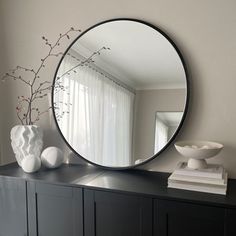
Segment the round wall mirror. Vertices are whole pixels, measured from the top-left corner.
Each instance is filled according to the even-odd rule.
[[[89,162],[100,166],[118,169],[128,168],[143,164],[159,155],[172,141],[180,129],[186,114],[188,97],[188,83],[184,61],[179,51],[174,43],[166,34],[156,27],[143,21],[131,19],[115,19],[100,23],[83,32],[70,46],[66,51],[59,64],[54,78],[53,95],[53,111],[57,126],[64,139],[71,149]]]

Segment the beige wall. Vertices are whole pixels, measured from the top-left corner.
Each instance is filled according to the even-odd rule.
[[[5,93],[4,90],[4,84],[0,82],[0,164],[3,163],[3,146],[4,148],[3,141],[3,135],[4,137],[3,128],[3,119],[5,115],[4,108]],[[5,54],[4,53],[4,44],[3,37],[1,37],[4,32],[5,31],[2,31],[0,34],[0,71],[1,72],[4,70],[5,66],[5,60],[3,59]],[[3,30],[3,22],[3,18],[1,12],[0,13],[0,29]]]
[[[3,89],[3,84],[0,83],[0,163],[4,162],[2,160],[2,148],[3,150],[2,143],[2,135],[3,137],[2,127],[3,121],[2,123],[3,114],[2,109],[3,111],[3,101],[2,97],[3,91],[2,87]],[[1,62],[0,63],[0,71],[2,71],[3,66]],[[2,55],[2,52],[0,47],[0,55]],[[1,37],[0,40],[0,46],[2,42],[1,41]]]
[[[217,158],[213,158],[210,162],[222,163],[229,172],[230,176],[236,178],[236,107],[235,103],[236,97],[236,68],[235,64],[236,52],[236,16],[235,12],[236,6],[236,0],[196,0],[151,0],[147,1],[141,0],[102,0],[98,1],[84,0],[0,0],[0,12],[2,25],[0,36],[3,41],[1,45],[3,52],[0,56],[3,72],[17,64],[34,66],[39,63],[39,58],[43,56],[46,51],[41,42],[40,36],[45,35],[52,39],[56,39],[58,34],[65,31],[70,26],[78,27],[84,29],[102,20],[119,17],[128,17],[142,19],[154,24],[164,30],[174,40],[181,50],[187,63],[189,70],[191,85],[191,100],[188,116],[181,132],[176,140],[193,139],[213,140],[221,142],[226,146]],[[14,110],[17,93],[23,93],[23,87],[8,83],[0,95],[5,105],[1,110],[1,116],[3,123],[2,137],[4,162],[14,159],[9,143],[9,130],[16,123]],[[142,168],[160,171],[172,171],[177,162],[183,160],[171,145],[161,156]],[[49,124],[47,117],[40,124],[47,130],[45,138],[46,146],[61,142],[58,134]],[[52,60],[48,65],[42,79],[52,79],[56,64],[56,60]]]
[[[186,89],[160,89],[158,90],[137,90],[135,100],[135,111],[136,111],[135,115],[134,136],[134,159],[140,159],[149,157],[153,156],[154,150],[155,125],[156,111],[183,111],[185,106],[186,93]]]

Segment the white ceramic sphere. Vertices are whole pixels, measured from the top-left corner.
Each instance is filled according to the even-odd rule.
[[[63,162],[64,158],[63,153],[59,148],[55,147],[48,147],[42,152],[41,156],[42,164],[48,168],[56,168],[60,166]]]
[[[21,166],[24,171],[24,172],[28,173],[32,173],[38,171],[40,169],[41,165],[41,161],[39,157],[35,157],[34,155],[29,155],[25,157],[24,157],[21,162]]]

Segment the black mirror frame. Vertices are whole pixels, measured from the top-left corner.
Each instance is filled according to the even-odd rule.
[[[103,21],[92,26],[83,32],[77,37],[73,41],[66,50],[60,60],[56,69],[53,81],[52,91],[51,93],[52,107],[52,111],[55,122],[57,129],[59,132],[64,141],[67,145],[73,152],[76,155],[80,158],[89,163],[96,166],[104,169],[115,170],[123,170],[135,168],[145,164],[151,161],[157,157],[172,144],[179,132],[182,127],[187,114],[188,109],[189,105],[190,89],[188,74],[187,67],[183,57],[180,51],[176,45],[173,41],[167,34],[157,27],[145,21],[131,18],[114,18],[116,19],[111,19],[104,21]],[[184,69],[186,80],[186,88],[185,107],[184,109],[182,118],[179,125],[174,134],[169,140],[167,143],[161,150],[151,157],[148,158],[144,161],[138,164],[133,165],[125,167],[112,167],[100,165],[89,160],[85,158],[75,151],[68,142],[62,133],[58,124],[56,117],[55,111],[53,107],[54,101],[54,85],[57,77],[57,73],[61,64],[62,61],[65,56],[74,43],[81,37],[90,30],[102,24],[114,21],[120,21],[122,20],[133,21],[144,24],[154,29],[164,36],[174,48],[176,51],[181,60]]]

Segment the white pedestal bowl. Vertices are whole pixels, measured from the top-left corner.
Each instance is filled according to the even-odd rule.
[[[188,163],[188,167],[192,169],[202,169],[207,168],[207,163],[205,159],[207,159],[212,157],[216,155],[222,150],[223,146],[222,144],[214,142],[204,141],[182,141],[175,143],[175,147],[178,152],[182,155],[188,158],[189,158]]]

